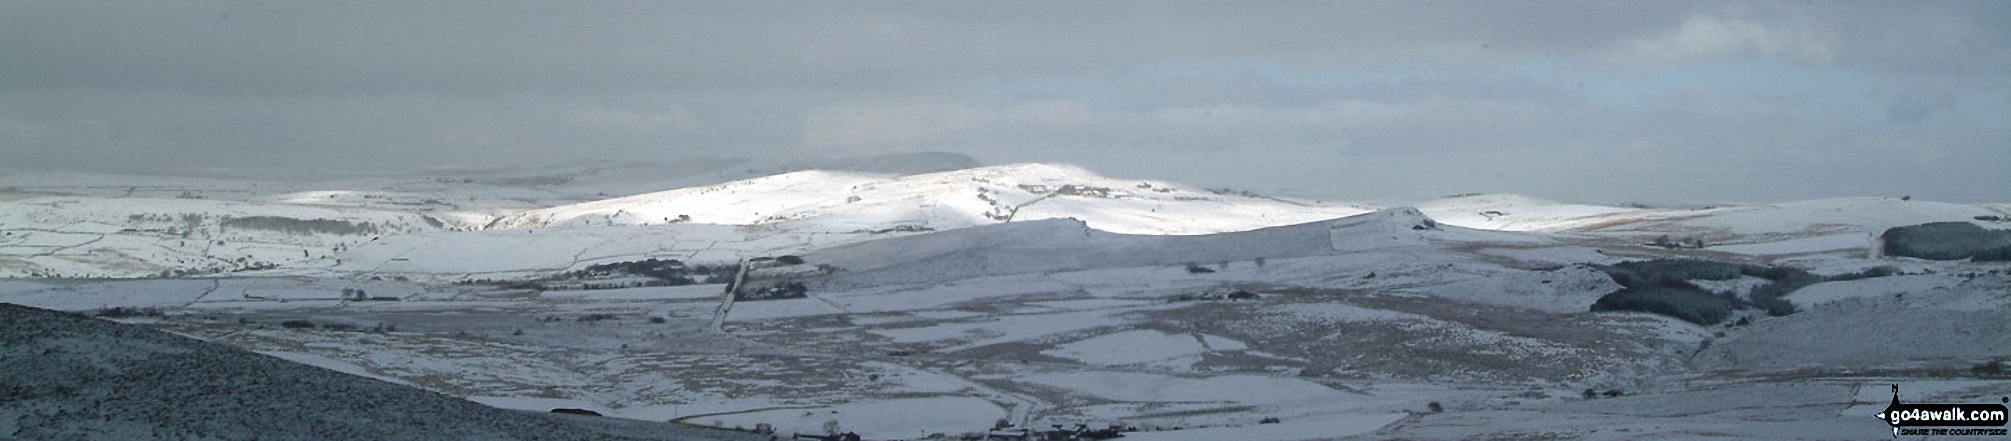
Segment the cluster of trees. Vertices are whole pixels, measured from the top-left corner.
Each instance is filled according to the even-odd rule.
[[[805,260],[799,256],[791,255],[784,255],[773,257],[757,257],[749,259],[749,263],[771,263],[778,266],[784,266],[799,265],[805,263]]]
[[[228,228],[256,229],[294,234],[318,234],[355,235],[374,234],[379,231],[375,225],[365,222],[354,222],[326,219],[300,219],[272,216],[251,216],[249,217],[227,217],[222,219],[221,225]]]
[[[1702,325],[1710,325],[1720,323],[1730,316],[1733,311],[1734,300],[1698,290],[1669,286],[1650,285],[1646,286],[1628,287],[1602,297],[1591,306],[1591,311],[1635,311],[1652,313],[1671,317]]]
[[[1174,302],[1195,301],[1231,301],[1254,300],[1261,300],[1261,295],[1244,290],[1237,290],[1232,292],[1224,293],[1181,294],[1174,296],[1170,301]]]
[[[307,320],[297,320],[287,320],[280,323],[280,327],[292,329],[315,329],[317,324]],[[328,323],[319,325],[322,328],[334,331],[341,331],[350,332],[358,330],[357,326],[345,323]],[[394,325],[379,323],[368,331],[375,333],[396,332],[398,328]]]
[[[1659,314],[1703,325],[1713,325],[1724,321],[1737,309],[1760,309],[1772,317],[1796,313],[1796,307],[1784,298],[1787,294],[1811,284],[1835,280],[1849,280],[1894,275],[1898,272],[1888,267],[1875,268],[1856,273],[1824,277],[1793,267],[1738,264],[1692,259],[1658,259],[1645,261],[1625,262],[1610,266],[1593,265],[1625,288],[1600,298],[1591,306],[1592,311],[1635,311]],[[1768,283],[1754,287],[1743,297],[1731,292],[1714,293],[1696,286],[1691,280],[1729,280],[1743,276],[1767,279]]]
[[[513,286],[520,286],[535,289],[541,291],[593,290],[621,289],[628,288],[663,286],[674,286],[694,284],[688,281],[672,281],[657,279],[620,282],[591,282],[569,283],[545,283],[513,284]]]
[[[187,238],[200,229],[204,217],[199,214],[189,213],[176,216],[165,214],[133,214],[128,216],[128,221],[136,223],[168,223],[179,222],[182,226],[178,228],[174,226],[158,229],[130,229],[126,231],[135,231],[156,232],[167,235]]]
[[[595,322],[607,320],[614,320],[618,318],[616,315],[609,313],[594,313],[581,316],[577,318],[577,321],[582,322]]]
[[[1987,229],[1968,222],[1937,222],[1888,229],[1881,235],[1885,255],[1909,257],[1933,260],[1953,260],[1970,259],[1974,261],[2011,261],[2011,230],[1999,230]]]
[[[735,292],[735,300],[740,301],[800,298],[807,297],[808,286],[802,283],[794,281],[788,281],[764,286],[757,289],[739,290]]]
[[[1672,239],[1671,236],[1665,234],[1659,236],[1650,242],[1648,245],[1660,247],[1667,249],[1677,249],[1684,248],[1701,249],[1705,247],[1704,241],[1699,238],[1690,238]]]
[[[688,265],[678,259],[651,259],[590,265],[583,269],[562,273],[546,281],[564,281],[597,279],[622,276],[639,276],[653,278],[655,282],[642,282],[595,284],[582,284],[582,289],[606,289],[639,286],[675,286],[705,283],[725,283],[731,280],[738,269],[737,265]],[[548,288],[540,284],[539,289]]]
[[[1975,376],[1982,378],[2004,378],[2011,377],[2011,369],[2006,369],[2007,360],[1999,358],[1985,361],[1976,365],[1972,366],[1971,371]]]
[[[276,268],[280,265],[275,262],[249,261],[248,257],[240,257],[226,263],[236,263],[237,267],[227,267],[218,265],[196,268],[182,268],[164,269],[152,276],[160,278],[174,278],[243,271],[252,271]]]
[[[1163,193],[1169,193],[1175,191],[1175,189],[1167,187],[1155,187],[1148,182],[1141,182],[1135,185],[1137,188],[1150,190],[1154,192]]]
[[[198,213],[183,213],[178,215],[160,214],[132,214],[128,216],[128,220],[134,222],[178,222],[190,228],[198,227],[205,218],[205,215]]]
[[[1264,198],[1264,195],[1246,190],[1238,190],[1224,187],[1226,188],[1206,188],[1204,190],[1216,195],[1235,196],[1240,196],[1252,198]]]
[[[902,225],[898,225],[888,228],[872,230],[860,230],[854,231],[854,233],[883,234],[901,232],[925,232],[934,231],[934,228],[918,225],[911,225],[906,224]],[[994,218],[994,220],[1004,220],[1003,216]],[[986,216],[991,216],[988,212]]]
[[[344,288],[341,292],[341,299],[347,301],[396,301],[401,300],[397,297],[391,296],[386,296],[370,297],[364,290],[356,288]]]
[[[1082,186],[1068,184],[1061,187],[1053,192],[1054,195],[1080,196],[1084,197],[1103,198],[1115,198],[1112,194],[1112,189],[1104,187]]]
[[[95,317],[112,318],[145,317],[160,317],[164,316],[163,310],[156,308],[118,307],[102,308],[90,314]]]
[[[1625,393],[1617,389],[1611,389],[1601,392],[1591,388],[1587,388],[1581,392],[1581,397],[1587,400],[1596,399],[1601,397],[1612,398],[1623,396]]]

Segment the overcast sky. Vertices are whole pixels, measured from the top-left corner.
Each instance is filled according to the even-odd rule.
[[[1910,196],[1956,202],[2011,201],[2011,2],[1390,1],[1386,2],[807,2],[395,1],[106,2],[0,1],[0,167],[148,172],[206,165],[311,168],[319,171],[396,166],[524,164],[574,158],[661,160],[699,156],[820,157],[925,151],[964,152],[986,163],[1057,162],[1081,165],[1104,174],[1340,198],[1408,198],[1468,192],[1508,192],[1585,202],[1773,201],[1853,195]]]

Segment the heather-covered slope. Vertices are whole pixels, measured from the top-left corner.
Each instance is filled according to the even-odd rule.
[[[590,420],[504,410],[381,381],[348,375],[145,328],[11,304],[0,304],[0,409],[0,435],[24,439],[256,439],[491,440],[518,439],[756,439],[751,435],[664,424],[646,432]]]

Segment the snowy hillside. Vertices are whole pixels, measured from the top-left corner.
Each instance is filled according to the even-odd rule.
[[[1972,222],[1987,227],[2005,228],[2004,222],[1980,220],[2008,215],[2001,203],[1969,205],[1872,197],[1828,199],[1766,204],[1739,204],[1697,209],[1632,208],[1562,203],[1524,196],[1495,194],[1453,197],[1419,203],[1420,210],[1447,224],[1479,229],[1545,232],[1613,238],[1644,243],[1666,236],[1672,242],[1699,240],[1710,250],[1753,256],[1786,257],[1826,253],[1869,254],[1877,247],[1874,238],[1888,228],[1934,222]]]
[[[1487,194],[1450,197],[1422,202],[1416,205],[1422,212],[1444,223],[1468,228],[1513,231],[1558,231],[1593,227],[1607,223],[1618,223],[1656,215],[1652,210],[1577,204],[1568,204],[1527,196],[1503,194]]]
[[[1935,260],[1885,256],[1879,234],[1888,228],[1940,221],[2007,230],[2007,206],[1866,198],[1680,208],[1611,207],[1496,194],[1457,196],[1396,207],[1317,203],[1159,181],[1108,178],[1071,166],[1038,163],[968,168],[968,157],[924,154],[793,163],[719,159],[657,164],[584,164],[343,177],[309,185],[244,178],[163,179],[160,186],[121,185],[120,176],[74,174],[0,174],[0,182],[25,184],[0,193],[0,278],[0,301],[99,314],[276,357],[511,410],[586,409],[620,419],[773,430],[777,436],[855,431],[868,439],[971,438],[1071,426],[1130,429],[1126,439],[1545,438],[1718,437],[1852,438],[1881,428],[1859,415],[1867,387],[1902,382],[1937,397],[1971,399],[2004,393],[2007,266],[1987,259]],[[84,430],[35,406],[0,409],[0,429]],[[1787,416],[1721,418],[1694,403],[1718,400],[1757,410],[1776,397],[1803,410]],[[171,421],[112,425],[112,430],[181,430]]]
[[[35,196],[0,201],[0,263],[0,276],[139,277],[166,274],[201,274],[264,268],[326,259],[344,249],[383,236],[442,230],[446,224],[424,213],[372,209],[177,198],[113,198],[65,196]]]
[[[350,264],[337,254],[381,238],[479,229],[503,216],[552,205],[675,188],[711,184],[806,169],[855,170],[860,173],[923,173],[974,167],[972,158],[956,154],[925,153],[798,161],[713,158],[668,163],[578,164],[529,169],[429,169],[343,176],[225,177],[108,174],[46,171],[0,171],[0,276],[133,277],[222,273],[280,267],[323,268]]]
[[[873,285],[958,280],[997,275],[1135,267],[1176,266],[1190,263],[1253,262],[1259,259],[1286,259],[1370,252],[1400,253],[1410,249],[1429,249],[1436,244],[1451,246],[1510,244],[1518,248],[1539,246],[1550,242],[1540,237],[1441,226],[1414,209],[1387,210],[1331,220],[1237,232],[1191,236],[1122,234],[1098,230],[1080,221],[1067,219],[1021,222],[874,241],[826,249],[806,256],[807,260],[831,264],[845,271],[832,277],[838,283]]]
[[[969,157],[944,154],[912,154],[796,162],[708,159],[656,164],[573,164],[534,169],[437,170],[330,178],[316,183],[241,177],[209,178],[30,172],[0,173],[0,182],[14,184],[0,199],[0,276],[132,277],[277,269],[279,274],[318,276],[407,276],[446,280],[490,276],[521,277],[636,256],[664,256],[722,262],[764,255],[801,254],[837,245],[1001,223],[1070,218],[1101,232],[1147,235],[1197,235],[1254,230],[1341,218],[1376,210],[1369,205],[1315,203],[1222,189],[1199,189],[1172,182],[1109,178],[1066,165],[1024,164],[945,170],[972,164]],[[1771,259],[1873,253],[1877,233],[1893,226],[2005,216],[2003,206],[1951,204],[1878,198],[1839,199],[1698,209],[1652,209],[1570,204],[1517,195],[1470,195],[1420,202],[1419,213],[1451,226],[1483,230],[1518,231],[1642,244],[1660,239],[1717,252]]]
[[[1366,211],[1356,207],[1335,207],[1231,193],[1204,191],[1164,182],[1109,179],[1075,167],[1044,164],[1020,164],[914,175],[895,175],[816,171],[798,172],[702,187],[690,188],[529,211],[498,220],[492,228],[515,228],[589,225],[653,225],[685,222],[742,225],[785,223],[831,231],[885,228],[903,225],[941,230],[993,223],[1075,217],[1102,231],[1142,234],[1194,234],[1243,230],[1345,216]]]

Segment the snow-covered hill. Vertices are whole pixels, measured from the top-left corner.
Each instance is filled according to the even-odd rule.
[[[859,243],[831,248],[807,255],[807,260],[831,264],[845,270],[833,280],[864,286],[958,280],[997,275],[1117,268],[1243,262],[1371,252],[1392,253],[1414,250],[1436,251],[1433,245],[1458,246],[1488,243],[1526,245],[1548,244],[1543,237],[1442,226],[1414,209],[1399,208],[1329,220],[1246,231],[1201,235],[1156,235],[1126,234],[1103,231],[1078,220],[1060,219],[1020,222]]]
[[[0,277],[45,276],[86,277],[134,277],[215,273],[272,267],[329,258],[343,249],[384,236],[443,230],[448,225],[424,212],[181,198],[120,198],[77,196],[33,196],[0,201]]]
[[[1197,235],[1255,230],[1342,218],[1379,209],[1366,204],[1325,204],[1223,189],[1199,189],[1173,182],[1110,178],[1067,165],[1025,164],[979,167],[962,155],[924,153],[791,162],[718,158],[659,163],[593,163],[498,169],[433,169],[299,180],[246,177],[129,176],[57,172],[0,172],[0,276],[44,275],[110,277],[214,273],[276,268],[284,275],[407,276],[441,279],[529,275],[638,256],[729,261],[760,255],[800,254],[850,243],[1004,223],[1070,218],[1095,231],[1145,235]],[[1517,195],[1482,194],[1419,202],[1418,212],[1448,225],[1480,230],[1518,231],[1639,245],[1662,238],[1712,251],[1767,259],[1833,255],[1870,255],[1877,246],[1872,238],[1887,227],[1937,221],[1967,221],[1996,225],[1976,218],[2011,215],[2003,205],[1965,205],[1880,198],[1840,199],[1694,209],[1618,207],[1564,203]]]
[[[1242,194],[1199,190],[1165,182],[1105,178],[1076,167],[1047,164],[1018,164],[914,175],[898,175],[821,171],[797,172],[702,187],[688,188],[535,210],[499,219],[492,228],[514,228],[595,225],[653,225],[685,222],[742,225],[787,223],[798,226],[815,223],[824,232],[888,228],[902,225],[940,230],[1003,222],[1075,217],[1100,230],[1141,234],[1195,234],[1243,230],[1345,216],[1367,211],[1355,206],[1329,206]]]
[[[831,425],[889,440],[979,434],[1000,419],[1024,427],[1115,422],[1140,427],[1139,439],[1298,439],[1348,435],[1430,438],[1626,435],[1660,423],[1712,437],[1727,424],[1776,424],[1773,436],[1824,427],[1820,437],[1848,438],[1866,428],[1847,425],[1861,384],[1949,377],[2006,356],[2001,329],[1959,323],[2006,321],[2002,263],[1880,257],[1874,237],[1886,227],[1957,220],[2003,229],[2006,207],[1873,198],[1671,208],[1571,204],[1518,195],[1466,195],[1395,207],[1316,203],[1158,181],[1107,178],[1069,165],[1029,164],[935,170],[958,159],[924,155],[812,166],[725,160],[646,165],[594,164],[506,170],[438,170],[429,178],[362,176],[317,187],[206,180],[187,195],[119,189],[111,176],[64,177],[88,185],[0,191],[0,268],[27,274],[124,276],[213,267],[231,273],[151,280],[0,279],[0,300],[66,309],[159,308],[148,326],[510,409],[585,408],[616,417],[819,433]],[[1627,260],[1688,258],[1750,265],[1728,280],[1685,279],[1713,299],[1755,301],[1776,279],[1743,273],[1773,265],[1806,283],[1774,294],[1801,309],[1782,318],[1739,305],[1721,324],[1703,325],[1648,313],[1588,310],[1623,286],[1608,272]],[[1814,414],[1723,422],[1684,403],[1724,398],[1751,407],[1814,374],[1823,395],[1793,397]],[[741,260],[756,261],[733,297],[718,275]],[[1996,396],[1998,389],[1970,388],[1951,396]],[[1962,320],[1907,327],[1939,316]]]
[[[1986,227],[2005,228],[2005,222],[1980,220],[2011,215],[2002,204],[1957,204],[1878,197],[1840,198],[1765,204],[1736,204],[1703,208],[1636,208],[1562,203],[1518,195],[1489,194],[1452,197],[1419,203],[1420,210],[1448,224],[1480,229],[1541,232],[1614,238],[1643,244],[1665,235],[1673,242],[1699,240],[1710,250],[1754,256],[1777,257],[1825,253],[1870,254],[1877,246],[1874,238],[1888,228],[1934,222],[1972,222]]]

